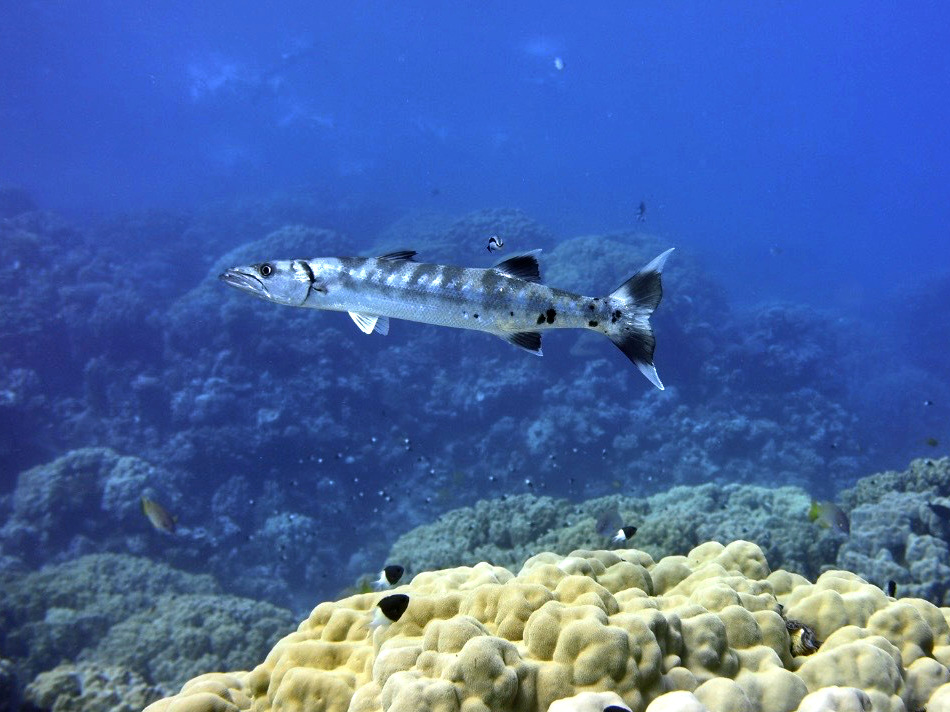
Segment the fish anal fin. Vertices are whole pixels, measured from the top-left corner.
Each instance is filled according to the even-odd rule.
[[[513,256],[502,261],[495,265],[494,269],[511,277],[531,282],[539,283],[541,280],[540,273],[540,269],[537,257],[540,252],[540,249],[526,253]]]
[[[414,261],[414,258],[417,253],[416,251],[408,250],[402,250],[400,251],[396,251],[379,256],[377,259],[385,261]]]
[[[389,321],[388,317],[382,316],[370,315],[354,312],[347,312],[362,332],[368,335],[374,332],[384,335],[388,334],[389,328]]]
[[[542,349],[541,336],[540,332],[534,331],[527,331],[525,332],[518,332],[502,335],[507,342],[513,345],[538,356],[542,356]]]

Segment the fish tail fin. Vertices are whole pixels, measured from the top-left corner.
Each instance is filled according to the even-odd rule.
[[[655,338],[649,319],[659,304],[662,296],[661,272],[666,261],[673,250],[672,248],[659,255],[609,295],[609,300],[620,305],[620,312],[616,327],[607,334],[613,343],[634,363],[647,379],[660,390],[665,389],[652,362],[655,348]]]

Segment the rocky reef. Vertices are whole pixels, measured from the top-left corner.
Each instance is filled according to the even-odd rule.
[[[185,679],[225,660],[238,667],[249,665],[278,638],[293,627],[290,612],[260,601],[226,595],[211,577],[186,573],[142,557],[114,554],[94,554],[24,574],[8,573],[0,575],[0,647],[21,684],[29,683],[26,694],[49,700],[51,687],[64,695],[75,687],[88,692],[91,683],[80,682],[91,675],[95,679],[123,680],[122,689],[147,687],[153,697],[177,688]],[[62,661],[79,661],[80,668],[57,668]],[[52,705],[38,709],[61,709]]]

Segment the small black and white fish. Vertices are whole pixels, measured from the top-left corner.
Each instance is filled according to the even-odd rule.
[[[633,537],[637,531],[637,527],[633,526],[624,526],[618,530],[612,539],[612,543],[624,543]]]
[[[409,596],[405,594],[392,594],[383,598],[378,602],[374,617],[370,624],[370,628],[375,628],[395,622],[399,621],[402,616],[405,612],[409,603]]]
[[[646,222],[646,217],[647,207],[645,201],[640,201],[638,209],[636,213],[636,218],[637,222]]]
[[[542,355],[542,332],[552,329],[581,329],[594,331],[609,338],[657,389],[664,389],[653,363],[655,336],[649,320],[662,298],[661,272],[673,249],[660,254],[611,293],[596,298],[542,285],[536,252],[513,256],[490,268],[465,268],[452,265],[417,263],[413,251],[400,251],[374,258],[334,257],[270,261],[228,269],[219,277],[226,284],[270,302],[289,306],[347,312],[363,333],[388,333],[390,318],[490,333],[534,355]]]
[[[897,582],[892,579],[887,581],[886,588],[886,593],[888,597],[895,598],[896,596],[896,590]]]
[[[382,570],[378,579],[373,582],[373,587],[378,590],[393,586],[401,579],[404,573],[404,567],[397,565],[387,565]]]
[[[489,252],[493,252],[502,249],[504,246],[504,242],[502,238],[496,235],[494,235],[489,238],[487,248]]]

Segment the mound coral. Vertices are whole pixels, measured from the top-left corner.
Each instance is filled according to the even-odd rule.
[[[567,557],[546,553],[529,558],[517,575],[488,563],[421,574],[396,590],[409,596],[408,608],[398,621],[377,628],[368,625],[383,593],[363,594],[318,605],[296,631],[280,641],[262,663],[249,672],[205,675],[188,682],[177,696],[152,703],[147,712],[282,711],[374,712],[378,711],[599,710],[614,703],[635,712],[671,710],[777,712],[796,710],[870,709],[886,711],[938,709],[940,699],[950,699],[950,612],[919,599],[894,600],[852,573],[828,571],[814,583],[782,569],[771,573],[761,549],[748,541],[706,542],[684,556],[669,556],[657,562],[641,550],[575,551]],[[816,653],[792,641],[806,629],[822,643]]]

